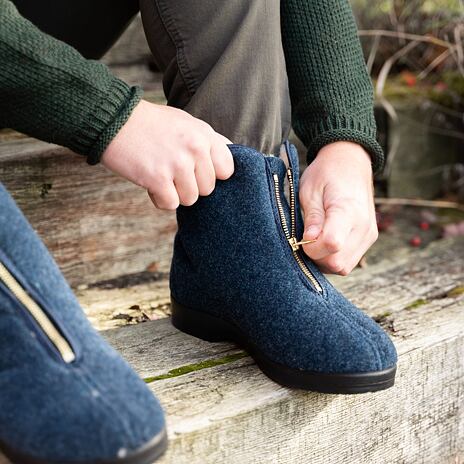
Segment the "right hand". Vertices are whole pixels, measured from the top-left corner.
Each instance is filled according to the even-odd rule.
[[[187,206],[194,204],[200,195],[207,196],[214,190],[216,178],[225,180],[233,174],[234,169],[233,158],[226,144],[233,143],[227,138],[216,132],[205,122],[192,116],[183,110],[163,105],[158,105],[142,100],[135,108],[128,120],[108,146],[102,156],[102,163],[111,171],[146,189],[154,205],[159,209],[174,210],[181,204]]]

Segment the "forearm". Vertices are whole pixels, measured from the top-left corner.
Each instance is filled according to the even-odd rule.
[[[97,62],[85,59],[73,48],[45,34],[19,15],[16,9],[9,0],[0,0],[0,127],[9,127],[40,139],[66,146],[78,153],[86,156],[91,163],[97,162],[102,152],[125,122],[140,99],[140,89],[129,86],[112,75],[105,65]]]
[[[292,110],[293,128],[308,149],[308,162],[312,161],[323,146],[341,140],[356,142],[363,146],[371,155],[374,172],[378,172],[383,167],[383,152],[376,140],[376,127],[373,111],[373,93],[372,86],[365,64],[351,8],[347,0],[286,0],[281,2],[282,38],[288,72]]]

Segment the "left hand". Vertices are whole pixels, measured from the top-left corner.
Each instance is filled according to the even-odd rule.
[[[318,241],[303,246],[305,253],[316,262],[323,272],[344,275],[348,275],[359,262],[367,250],[376,240],[378,236],[373,195],[373,177],[370,157],[363,147],[353,142],[336,142],[325,146],[320,150],[316,158],[306,169],[301,177],[299,197],[304,216],[305,229],[303,239]]]

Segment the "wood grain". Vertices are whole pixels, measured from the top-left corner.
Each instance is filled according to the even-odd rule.
[[[169,270],[172,241],[176,226],[175,213],[158,211],[152,205],[145,191],[111,174],[101,166],[88,166],[81,157],[56,146],[26,138],[0,143],[0,180],[10,191],[24,213],[51,251],[71,284],[89,283],[141,271],[154,262],[159,271],[164,272]]]
[[[159,397],[166,411],[169,429],[170,447],[161,464],[255,463],[306,464],[448,464],[464,457],[464,238],[436,242],[422,251],[391,261],[381,262],[354,275],[355,279],[345,279],[344,287],[347,294],[362,302],[368,314],[378,314],[379,305],[390,308],[391,314],[382,320],[392,336],[399,353],[399,368],[396,386],[384,392],[352,396],[326,395],[290,390],[279,386],[265,377],[248,357],[210,367],[204,361],[213,361],[217,364],[239,351],[234,345],[226,343],[210,344],[178,332],[164,319],[104,332],[105,337],[121,352],[143,378],[169,374],[166,379],[153,381],[148,385]],[[194,371],[180,375],[169,375],[172,369],[187,367]]]
[[[462,284],[462,273],[464,252],[462,243],[458,241],[441,240],[434,242],[421,252],[408,246],[391,243],[383,244],[383,235],[375,247],[384,248],[382,252],[383,259],[365,268],[357,268],[347,277],[329,276],[330,280],[350,299],[373,316],[384,319],[387,324],[394,317],[395,313],[410,305],[416,305],[431,299],[439,298],[450,290]],[[98,329],[106,329],[125,324],[123,320],[114,317],[121,314],[138,315],[146,314],[160,317],[168,312],[165,307],[169,301],[168,274],[155,279],[125,288],[98,285],[88,288],[77,289],[77,296],[89,318]],[[430,274],[429,266],[434,267],[434,274]]]
[[[390,281],[390,292],[385,292],[385,283],[377,291],[375,278],[369,291],[361,294],[365,301],[364,307],[373,314],[379,301],[390,306],[395,319],[392,335],[400,356],[397,385],[388,391],[356,396],[323,395],[293,391],[280,387],[267,379],[249,358],[152,383],[151,388],[160,398],[167,411],[170,437],[170,450],[161,463],[300,463],[376,463],[427,463],[434,464],[447,463],[464,452],[464,295],[450,289],[457,288],[464,282],[464,243],[463,239],[440,243],[416,255],[416,259],[398,263],[398,268],[390,267],[384,278]],[[232,344],[209,344],[176,332],[165,320],[108,332],[107,337],[126,357],[143,377],[159,375],[177,367],[223,357],[236,352]],[[443,281],[443,271],[439,263],[451,261],[450,273],[455,281]],[[427,303],[411,308],[409,302],[414,302],[421,291],[430,295]],[[415,286],[400,284],[407,275],[414,275]],[[440,280],[444,282],[439,295],[435,287]],[[403,294],[399,299],[395,290],[399,285]]]

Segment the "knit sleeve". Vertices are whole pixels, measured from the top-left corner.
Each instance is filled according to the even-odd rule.
[[[90,164],[96,164],[106,147],[126,121],[141,97],[141,89],[129,86],[112,75],[106,66],[96,61],[86,60],[73,48],[43,33],[25,18],[21,17],[13,4],[8,0],[0,0],[0,127],[8,127],[45,141],[51,142],[65,146],[78,153],[86,156]]]
[[[357,33],[355,21],[348,0],[281,0],[281,13],[282,38],[288,74],[292,109],[292,124],[295,132],[307,148],[308,163],[312,161],[323,146],[336,141],[352,141],[360,144],[370,153],[374,172],[381,171],[384,161],[382,149],[376,140],[376,125],[373,112],[373,89],[366,67]]]

